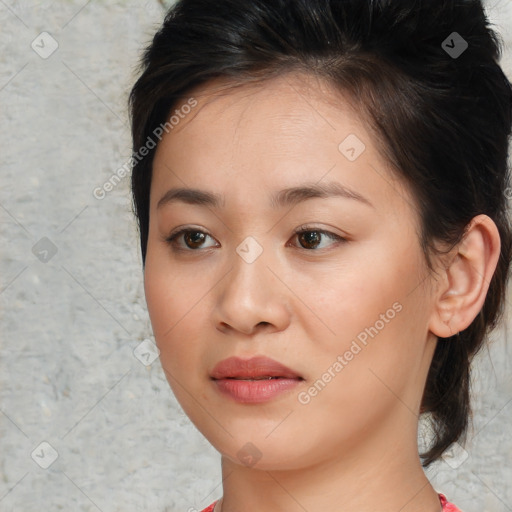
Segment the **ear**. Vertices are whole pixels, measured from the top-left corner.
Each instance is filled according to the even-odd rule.
[[[483,214],[474,217],[468,225],[463,240],[448,254],[448,264],[441,272],[441,277],[436,288],[432,313],[429,324],[430,331],[441,338],[446,338],[456,334],[469,326],[482,309],[486,297],[490,282],[496,268],[499,258],[501,246],[499,233],[495,224],[489,216]]]

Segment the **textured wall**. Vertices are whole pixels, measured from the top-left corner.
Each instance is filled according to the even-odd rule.
[[[126,100],[141,47],[149,41],[164,12],[158,0],[124,1],[24,1],[4,0],[0,2],[0,108],[1,152],[0,227],[2,239],[0,281],[1,329],[0,401],[0,511],[57,510],[118,512],[199,510],[221,495],[219,455],[190,424],[171,393],[158,359],[146,367],[133,352],[152,333],[145,308],[137,235],[131,213],[127,177],[102,199],[96,199],[92,191],[103,184],[130,156]],[[466,460],[442,461],[428,473],[434,484],[467,512],[503,512],[512,510],[512,378],[511,349],[505,345],[507,321],[489,352],[482,354],[475,371],[475,429]],[[506,70],[512,77],[512,6],[510,0],[495,1],[490,13],[507,43]]]

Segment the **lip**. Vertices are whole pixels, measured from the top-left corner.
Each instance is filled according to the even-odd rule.
[[[249,359],[242,359],[238,357],[231,357],[222,361],[215,366],[210,376],[217,390],[239,403],[260,403],[270,400],[279,395],[294,388],[305,380],[297,372],[276,361],[264,356],[256,356]]]
[[[214,380],[230,378],[247,379],[262,377],[277,377],[293,379],[303,379],[297,372],[274,360],[264,356],[255,356],[248,359],[244,359],[237,357],[230,357],[218,363],[211,372],[211,376]]]

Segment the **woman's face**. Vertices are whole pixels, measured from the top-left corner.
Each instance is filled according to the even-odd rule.
[[[184,411],[211,443],[231,461],[266,469],[293,469],[340,457],[360,456],[364,453],[398,456],[396,448],[408,442],[416,457],[417,413],[436,338],[428,329],[431,304],[426,268],[418,240],[419,222],[413,199],[404,185],[391,174],[370,135],[347,100],[313,78],[291,74],[254,86],[247,85],[216,95],[212,83],[194,90],[197,106],[180,110],[179,123],[160,141],[154,160],[150,200],[150,224],[145,271],[145,290],[150,317],[165,374]],[[232,356],[244,359],[262,355],[287,366],[298,378],[254,382],[239,379],[212,380],[215,365]],[[197,189],[218,198],[218,204],[197,196],[171,195],[176,188]],[[304,191],[280,192],[298,187],[321,187],[322,192]],[[181,228],[189,229],[170,242],[165,239]],[[280,387],[281,393],[269,393],[270,386]]]

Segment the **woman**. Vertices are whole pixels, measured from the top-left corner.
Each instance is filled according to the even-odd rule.
[[[459,510],[432,487],[423,470],[464,437],[470,412],[469,380],[470,362],[502,315],[511,251],[511,236],[506,201],[508,138],[511,131],[511,86],[498,64],[500,48],[479,0],[400,1],[396,0],[181,0],[170,11],[144,56],[142,72],[131,93],[132,130],[135,155],[132,182],[135,212],[139,222],[147,304],[163,368],[176,397],[193,423],[222,455],[223,496],[204,511],[321,511],[437,512]],[[417,439],[419,422],[430,427],[429,447],[419,457]]]

